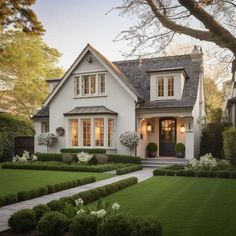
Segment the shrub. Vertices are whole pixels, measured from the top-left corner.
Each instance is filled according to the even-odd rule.
[[[60,236],[64,234],[68,227],[69,221],[67,217],[61,213],[57,212],[50,212],[43,215],[38,224],[38,229],[41,234],[45,236]]]
[[[108,162],[117,163],[130,163],[139,164],[141,163],[141,159],[142,158],[133,156],[121,155],[116,155],[112,154],[111,156],[109,153],[108,158],[109,156]]]
[[[109,158],[106,154],[98,154],[94,155],[92,159],[90,161],[91,163],[95,164],[99,163],[97,164],[103,164],[107,162]]]
[[[17,202],[17,195],[15,194],[9,194],[4,196],[4,202],[3,200],[4,205],[7,205],[12,204]]]
[[[124,214],[117,214],[113,215],[110,215],[104,218],[104,219],[98,226],[97,235],[100,236],[124,236],[131,235],[132,228],[131,227],[131,221],[129,216]]]
[[[50,209],[52,211],[56,211],[60,212],[63,211],[63,210],[65,206],[65,202],[60,200],[53,200],[48,203],[47,204],[47,205]]]
[[[186,171],[184,170],[177,170],[176,172],[175,170],[176,176],[186,176]]]
[[[51,211],[50,210],[50,209],[47,205],[41,204],[36,206],[33,208],[34,213],[35,211],[37,221],[39,221],[44,214]]]
[[[162,235],[162,231],[160,223],[158,220],[152,217],[135,217],[133,221],[132,228],[131,236],[160,236]]]
[[[11,159],[13,155],[14,145],[14,137],[21,136],[32,136],[33,134],[33,129],[32,122],[26,120],[25,118],[14,115],[12,115],[8,113],[1,113],[0,116],[0,134],[1,138],[0,145],[0,161],[12,160]]]
[[[232,171],[230,175],[230,178],[235,179],[236,179],[236,170],[234,171]]]
[[[216,171],[208,171],[207,173],[207,177],[213,178],[216,177],[217,173]]]
[[[154,177],[155,176],[160,175],[158,176],[162,176],[166,175],[166,170],[164,169],[155,169],[153,172]]]
[[[95,149],[89,148],[88,149],[74,148],[64,148],[59,151],[62,153],[75,153],[75,154],[83,152],[94,154],[102,154],[106,153],[106,149],[97,149],[99,148]]]
[[[146,148],[148,152],[156,152],[158,148],[157,144],[155,143],[148,143],[147,147]]]
[[[11,216],[8,221],[8,224],[11,229],[16,232],[23,232],[28,231],[34,228],[36,225],[37,224],[36,215],[34,211],[30,209],[25,209],[18,211],[12,215]]]
[[[69,228],[69,231],[73,233],[74,236],[82,236],[80,235],[87,236],[95,236],[97,233],[98,219],[96,216],[92,215],[80,214],[82,215],[77,215],[73,220]]]
[[[175,174],[175,170],[170,169],[169,171],[169,169],[165,169],[165,174],[168,176],[174,176]]]
[[[201,171],[197,171],[197,176],[200,177],[207,177],[208,175],[208,171],[204,170],[199,170]]]
[[[117,169],[116,172],[117,175],[121,175],[136,171],[141,170],[142,170],[142,166],[141,165],[137,165],[135,166],[131,166]]]
[[[192,170],[185,170],[185,176],[192,177],[196,176],[196,171]]]
[[[225,130],[223,134],[224,142],[224,150],[225,156],[232,164],[236,164],[236,128],[230,128],[226,130]]]
[[[182,143],[178,143],[175,145],[175,149],[176,153],[181,153],[179,152],[184,153],[185,153],[185,145]]]
[[[35,153],[36,157],[37,155],[38,161],[46,162],[47,161],[53,161],[62,162],[62,154],[60,153]]]
[[[174,164],[163,168],[164,169],[177,170],[182,170],[186,167],[184,165],[178,164]]]
[[[216,172],[216,176],[219,178],[229,178],[230,177],[230,173],[231,172],[227,171],[221,170],[223,171],[218,171]]]

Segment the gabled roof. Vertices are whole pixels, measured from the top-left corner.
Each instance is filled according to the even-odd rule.
[[[33,119],[48,118],[49,118],[49,107],[47,106],[45,107],[44,107],[35,114],[32,118]]]
[[[87,52],[91,52],[99,61],[113,76],[123,87],[133,98],[133,99],[137,101],[139,96],[139,93],[129,80],[121,70],[115,65],[106,58],[94,48],[89,44],[87,44],[87,45],[68,70],[63,77],[59,82],[55,89],[49,94],[48,98],[44,101],[44,106],[47,106],[51,100],[52,100],[56,93],[60,90],[62,86],[66,81],[70,75],[84,57],[85,56]]]
[[[68,112],[64,113],[64,116],[82,115],[105,115],[103,114],[112,115],[118,115],[118,113],[113,111],[109,109],[104,106],[87,106],[85,107],[77,107],[72,110]]]

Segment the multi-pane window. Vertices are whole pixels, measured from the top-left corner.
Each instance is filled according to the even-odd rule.
[[[91,146],[91,120],[89,119],[83,119],[82,122],[82,132],[83,142],[83,146]]]
[[[99,91],[99,94],[105,94],[105,74],[98,74],[98,79],[99,89],[98,93]]]
[[[100,73],[98,74],[87,75],[83,75],[76,77],[75,78],[74,82],[75,80],[74,86],[75,96],[80,96],[99,95],[104,95],[106,90],[106,82],[105,73]]]
[[[78,146],[78,120],[74,119],[70,121],[71,127],[71,145],[74,146]]]
[[[95,119],[95,146],[104,146],[104,119],[102,118],[98,118],[100,119]]]
[[[159,79],[157,80],[158,84],[158,97],[163,97],[164,95],[164,79]]]
[[[41,123],[41,133],[48,133],[49,131],[49,122],[48,121],[44,121],[42,122]]]
[[[114,119],[108,119],[108,145],[109,147],[113,146],[113,139],[114,125]]]
[[[173,77],[169,77],[168,80],[168,96],[174,96],[174,78]]]
[[[157,78],[157,97],[173,97],[174,95],[174,77],[160,77],[162,78]]]

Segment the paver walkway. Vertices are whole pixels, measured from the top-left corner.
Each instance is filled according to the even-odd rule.
[[[56,200],[62,197],[71,196],[80,192],[92,189],[124,179],[129,177],[133,177],[133,176],[138,178],[138,182],[141,182],[148,179],[153,176],[152,171],[153,173],[153,169],[149,168],[145,168],[145,169],[127,174],[113,177],[111,178],[96,182],[85,185],[80,186],[62,191],[32,199],[30,200],[24,201],[10,205],[5,206],[0,208],[0,232],[1,232],[8,229],[9,228],[7,223],[10,216],[15,212],[22,209],[28,208],[32,208],[37,205],[40,204],[45,204],[53,200]]]

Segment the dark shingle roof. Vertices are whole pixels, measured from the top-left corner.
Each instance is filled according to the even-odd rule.
[[[98,115],[102,114],[117,115],[118,113],[113,111],[109,109],[104,106],[88,106],[84,107],[77,107],[72,110],[63,114],[66,116],[75,115]]]
[[[117,61],[109,64],[113,64],[113,69],[126,83],[133,91],[145,101],[140,106],[141,109],[145,109],[172,108],[182,108],[193,107],[196,101],[198,88],[199,76],[201,69],[200,62],[193,62],[191,56],[192,55],[182,55],[178,56],[174,56],[153,58],[142,59],[141,64],[139,59],[133,60]],[[180,100],[172,99],[168,100],[154,101],[150,101],[150,72],[158,71],[173,70],[178,68],[184,69],[188,78],[185,81],[182,97]],[[45,107],[36,114],[32,119],[39,118],[44,118],[49,117],[48,107]]]
[[[179,56],[175,56],[163,57],[156,58],[142,59],[141,65],[139,60],[132,60],[112,62],[117,66],[118,66],[123,73],[127,76],[134,87],[138,90],[142,97],[146,102],[139,107],[144,108],[181,107],[189,107],[194,106],[197,97],[198,85],[200,69],[200,63],[192,62],[191,55],[183,55]],[[150,76],[148,72],[153,71],[163,70],[166,68],[170,69],[173,68],[184,68],[189,78],[185,80],[185,84],[181,100],[170,100],[154,101],[150,102]]]
[[[45,107],[44,107],[33,116],[32,119],[45,118],[49,118],[49,107],[47,106]]]

